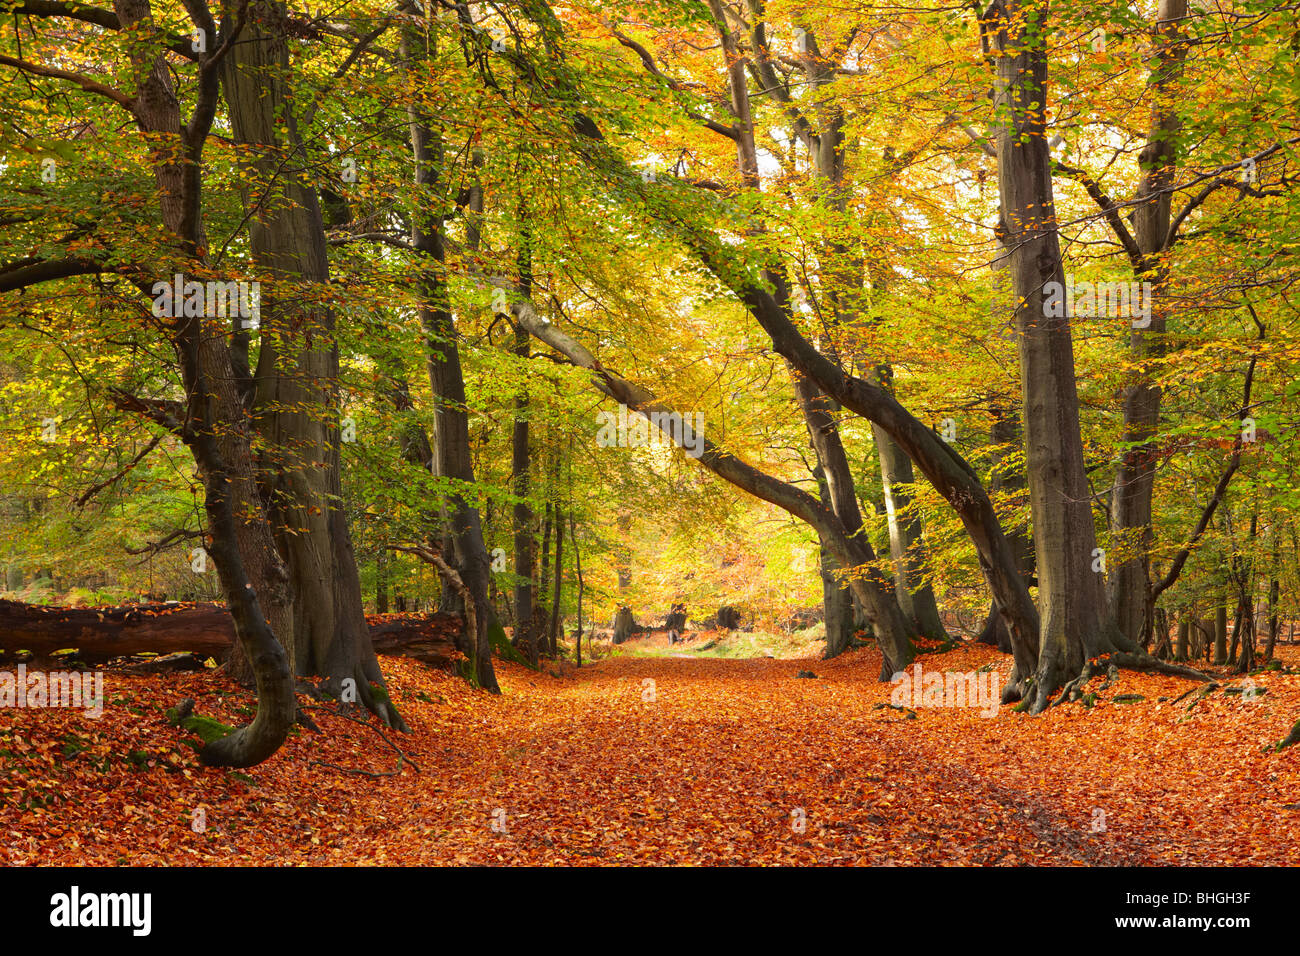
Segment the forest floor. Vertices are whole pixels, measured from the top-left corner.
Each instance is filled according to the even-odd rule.
[[[1265,753],[1300,715],[1300,675],[1265,673],[1254,679],[1267,692],[1250,700],[1216,691],[1194,705],[1173,699],[1198,685],[1175,678],[1125,672],[1089,709],[1076,702],[1032,718],[1002,708],[990,719],[974,708],[888,708],[891,686],[878,682],[879,654],[863,648],[831,661],[688,659],[617,654],[581,669],[553,664],[541,673],[499,662],[500,698],[409,659],[385,658],[382,665],[413,733],[389,735],[412,759],[395,776],[367,777],[336,769],[392,770],[395,757],[376,730],[313,710],[324,733],[297,733],[273,759],[244,773],[204,768],[163,713],[183,697],[196,697],[198,714],[242,722],[251,697],[214,672],[159,676],[105,675],[107,707],[99,720],[73,710],[0,710],[0,862],[11,864],[886,864],[1300,864],[1300,747]],[[965,646],[919,658],[924,670],[1009,670],[1010,660],[987,647]],[[1284,648],[1281,658],[1300,665],[1300,648]]]

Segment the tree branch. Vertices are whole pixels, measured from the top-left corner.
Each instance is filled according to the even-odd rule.
[[[1243,446],[1243,436],[1238,432],[1229,463],[1216,484],[1213,494],[1205,506],[1193,534],[1176,556],[1167,575],[1152,588],[1152,601],[1177,581],[1193,549],[1207,529],[1240,463]],[[1245,418],[1250,408],[1250,400],[1257,357],[1252,356],[1245,378],[1243,399],[1237,422]]]
[[[66,80],[74,83],[84,90],[107,98],[118,104],[127,110],[132,112],[134,100],[115,88],[103,84],[81,74],[52,67],[45,66],[18,59],[4,54],[0,54],[0,63],[35,75]]]
[[[64,259],[46,260],[23,259],[0,268],[0,292],[6,292],[24,288],[45,282],[79,275],[98,274],[108,271],[104,265],[89,259],[78,257],[69,257]]]
[[[152,451],[160,444],[164,436],[163,434],[158,434],[122,469],[116,474],[108,479],[93,486],[75,500],[76,507],[83,507],[93,496],[121,479],[135,467]]]
[[[1059,161],[1053,161],[1053,169],[1080,183],[1098,207],[1125,251],[1133,268],[1139,272],[1143,271],[1145,258],[1139,245],[1125,224],[1119,212],[1119,208],[1103,191],[1097,182],[1084,170]]]

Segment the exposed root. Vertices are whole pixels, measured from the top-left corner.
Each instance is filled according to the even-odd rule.
[[[1001,692],[1001,705],[1014,704],[1024,700],[1029,689],[1029,682],[1020,673],[1017,665],[1013,665],[1012,670]]]
[[[1110,683],[1118,676],[1118,668],[1137,671],[1162,673],[1199,681],[1205,684],[1213,684],[1212,678],[1205,674],[1190,667],[1160,660],[1144,652],[1117,651],[1087,662],[1079,675],[1064,685],[1058,697],[1046,706],[1056,706],[1069,701],[1077,700],[1083,695],[1086,684],[1104,670]],[[1186,693],[1177,700],[1184,699]]]
[[[1167,661],[1160,660],[1146,653],[1115,652],[1109,655],[1109,661],[1125,669],[1140,671],[1151,671],[1200,681],[1204,683],[1212,682],[1212,678],[1204,673],[1191,667]]]
[[[318,726],[306,712],[303,705],[299,702],[296,718],[296,724],[314,732],[321,732]]]
[[[1193,694],[1200,693],[1205,694],[1219,688],[1220,685],[1215,681],[1209,684],[1198,688],[1193,688],[1180,695],[1171,702],[1175,704],[1179,703]]]
[[[376,772],[342,767],[325,761],[317,760],[309,761],[313,765],[320,765],[346,773],[377,778],[395,776],[401,772],[404,761],[410,764],[418,775],[421,771],[416,761],[399,748],[379,727],[367,721],[324,706],[309,704],[300,704],[300,708],[309,708],[351,721],[375,731],[397,755],[397,763],[393,770]]]
[[[345,707],[354,705],[375,715],[385,727],[405,733],[409,731],[409,727],[391,701],[381,675],[379,679],[372,681],[365,672],[364,665],[359,664],[352,673],[341,676],[336,675],[328,678],[321,684],[313,696],[319,701],[326,695],[342,702]],[[351,682],[351,689],[355,694],[355,700],[348,700],[344,692],[347,680]]]

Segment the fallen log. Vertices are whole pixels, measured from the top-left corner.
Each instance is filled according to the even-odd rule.
[[[38,660],[49,660],[56,650],[77,649],[76,659],[88,664],[103,663],[119,657],[148,653],[162,655],[189,652],[201,659],[211,657],[220,662],[229,654],[234,642],[233,621],[224,605],[174,602],[96,608],[41,606],[0,599],[0,652],[6,660],[25,650]],[[464,628],[459,616],[449,615],[370,615],[371,637],[377,654],[410,657],[435,667],[449,668],[461,657],[453,638]]]
[[[451,670],[456,661],[463,660],[465,656],[456,646],[456,639],[464,630],[464,621],[458,614],[434,613],[425,615],[371,615],[367,617],[369,623],[372,642],[376,654],[409,657],[434,667]]]
[[[233,622],[227,610],[219,605],[172,602],[100,608],[89,608],[33,605],[0,599],[0,648],[7,657],[20,650],[30,651],[37,659],[47,659],[57,650],[77,648],[79,659],[88,662],[104,662],[115,657],[152,651],[160,655],[189,651],[203,657],[223,658],[229,651],[234,639]]]

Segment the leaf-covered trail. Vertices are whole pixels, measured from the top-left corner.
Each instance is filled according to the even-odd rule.
[[[1003,710],[989,720],[974,709],[918,708],[916,719],[886,707],[890,687],[877,682],[879,655],[866,649],[832,662],[616,657],[558,677],[500,664],[503,697],[496,699],[410,660],[385,659],[384,665],[413,734],[393,737],[420,766],[382,779],[341,773],[312,760],[382,772],[394,765],[377,733],[327,715],[318,717],[327,734],[296,735],[275,758],[243,775],[201,768],[161,713],[181,696],[196,696],[200,712],[233,720],[247,699],[210,675],[108,678],[110,705],[99,722],[71,711],[0,711],[3,858],[10,863],[628,863],[1085,864],[1300,862],[1300,749],[1267,755],[1260,748],[1280,738],[1300,709],[1300,677],[1268,673],[1256,681],[1269,692],[1253,702],[1216,693],[1190,709],[1171,700],[1193,685],[1171,678],[1125,673],[1091,710],[1072,704],[1031,719]],[[991,663],[1005,673],[1010,662],[985,647],[922,657],[925,669],[969,671]],[[1114,703],[1115,694],[1142,694],[1142,702]],[[797,670],[812,667],[819,679],[794,679]],[[201,807],[202,833],[192,822]]]

